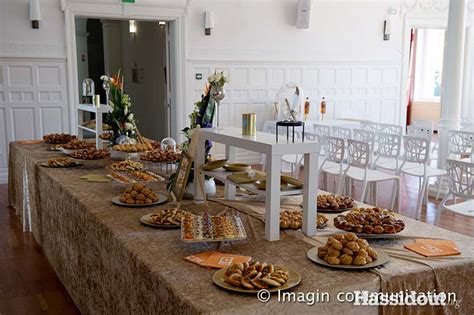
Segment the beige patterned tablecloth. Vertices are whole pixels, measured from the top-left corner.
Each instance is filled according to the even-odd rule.
[[[386,266],[375,271],[352,272],[325,268],[311,262],[305,255],[309,249],[325,240],[324,235],[309,238],[298,232],[281,233],[281,241],[271,242],[264,240],[264,226],[259,215],[261,205],[237,203],[233,204],[243,219],[248,236],[247,240],[221,246],[222,251],[251,256],[260,261],[268,261],[294,269],[302,275],[302,283],[290,291],[296,294],[329,293],[331,302],[308,304],[302,303],[278,302],[276,295],[266,304],[260,303],[255,296],[237,294],[225,291],[212,284],[213,271],[187,262],[182,257],[215,248],[216,244],[189,244],[181,241],[179,230],[159,230],[147,228],[139,223],[140,216],[154,211],[157,207],[135,209],[115,206],[109,201],[112,197],[120,194],[125,186],[114,183],[88,183],[78,177],[91,173],[105,174],[104,165],[111,161],[85,161],[83,167],[74,169],[55,169],[39,167],[39,163],[59,153],[47,152],[44,144],[28,144],[12,143],[10,147],[10,163],[9,201],[21,217],[29,211],[23,208],[24,175],[23,168],[27,166],[32,231],[62,282],[81,311],[86,314],[147,314],[167,312],[172,313],[283,313],[354,314],[431,314],[435,313],[462,314],[474,314],[474,255],[472,247],[472,238],[404,218],[407,223],[406,233],[428,237],[437,237],[455,240],[463,256],[429,261],[415,262],[409,252],[407,260],[400,255],[403,243],[409,240],[371,241],[374,245],[393,248],[391,260]],[[460,305],[459,310],[452,306],[444,308],[414,307],[381,308],[372,306],[354,306],[350,303],[341,303],[336,300],[337,293],[360,290],[393,292],[406,289],[421,291],[434,290],[456,292]],[[195,212],[205,209],[187,200],[182,207]],[[210,201],[208,210],[212,213],[221,211],[224,205]],[[164,190],[164,184],[153,184],[153,189]]]

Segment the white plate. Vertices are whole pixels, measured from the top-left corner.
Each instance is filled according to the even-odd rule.
[[[159,198],[160,199],[156,202],[155,202],[148,204],[132,204],[122,203],[120,200],[120,196],[113,197],[112,199],[112,203],[113,203],[120,206],[129,207],[145,207],[162,204],[166,202],[168,199],[169,198],[165,195],[160,193],[155,193]]]
[[[333,268],[342,269],[355,270],[368,269],[383,265],[389,261],[389,256],[384,252],[380,250],[375,250],[377,253],[377,259],[363,266],[347,265],[339,264],[341,265],[334,265],[330,264],[323,259],[319,258],[318,253],[318,247],[314,247],[307,252],[307,257],[314,262],[320,265]]]
[[[140,222],[145,225],[152,227],[158,228],[162,228],[175,229],[180,228],[180,225],[168,224],[158,224],[150,222],[150,216],[155,213],[151,213],[145,215],[140,218]]]

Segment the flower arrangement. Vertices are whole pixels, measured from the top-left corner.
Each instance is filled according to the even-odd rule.
[[[136,139],[137,135],[136,130],[136,124],[137,122],[133,114],[130,109],[132,105],[129,95],[124,93],[123,86],[123,76],[120,75],[120,69],[117,74],[112,76],[106,75],[102,75],[100,79],[104,81],[104,87],[108,86],[108,92],[106,89],[108,96],[108,105],[112,107],[112,111],[106,114],[104,121],[106,124],[110,125],[114,133],[113,140],[113,144],[117,144],[118,139],[123,136],[133,139]]]
[[[210,85],[224,86],[226,82],[227,84],[229,81],[228,77],[225,76],[223,72],[218,72],[220,73],[215,72],[214,74],[208,77],[208,81]]]
[[[216,102],[211,95],[211,90],[212,86],[216,86],[223,87],[225,83],[229,83],[229,79],[225,76],[223,72],[217,73],[216,71],[214,74],[208,77],[208,83],[206,84],[200,101],[195,103],[193,110],[189,116],[190,122],[190,126],[184,128],[182,131],[186,139],[181,145],[182,150],[187,151],[192,137],[197,128],[213,128],[213,120],[216,109]],[[209,141],[205,141],[205,162],[208,162],[210,155],[210,151],[212,147],[212,143]],[[170,190],[175,180],[176,174],[171,174],[167,187]],[[192,182],[194,178],[192,170],[188,178],[188,183]]]

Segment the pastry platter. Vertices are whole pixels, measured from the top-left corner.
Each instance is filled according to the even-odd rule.
[[[148,226],[158,228],[162,228],[175,229],[180,228],[180,225],[172,224],[161,224],[153,223],[151,219],[151,216],[155,213],[151,213],[145,215],[140,218],[140,222],[145,225]]]
[[[81,165],[81,164],[77,162],[66,158],[67,159],[61,158],[56,158],[58,159],[53,159],[46,162],[44,162],[40,163],[41,166],[51,168],[64,168],[77,167]]]
[[[326,194],[322,195],[318,195],[317,200],[317,211],[323,213],[340,213],[354,209],[353,208],[355,203],[353,198],[346,196],[330,194]]]
[[[230,163],[232,164],[227,164],[222,167],[227,171],[236,172],[240,172],[248,170],[251,168],[250,165],[242,163]]]
[[[167,196],[161,193],[155,193],[149,188],[144,185],[145,184],[135,183],[124,191],[122,195],[112,198],[112,202],[117,205],[129,207],[142,207],[161,204],[166,202],[168,198]]]
[[[337,265],[330,264],[323,259],[318,256],[318,248],[314,247],[307,252],[307,257],[314,262],[321,265],[328,267],[342,269],[355,270],[368,269],[380,266],[386,264],[389,260],[389,256],[384,252],[380,250],[376,251],[378,256],[377,259],[371,262],[364,265],[359,266],[353,265],[345,265],[341,264]]]
[[[181,226],[181,239],[185,242],[209,242],[232,241],[236,241],[246,239],[247,237],[243,224],[239,216],[235,214],[229,214],[225,213],[218,216],[210,216],[207,212],[200,216],[187,212],[183,220]]]
[[[248,288],[241,286],[237,286],[225,280],[230,278],[226,274],[229,269],[220,269],[214,273],[213,278],[213,282],[218,286],[224,289],[235,292],[250,294],[256,294],[262,289],[257,287]],[[286,268],[284,268],[287,277],[286,281],[278,286],[274,286],[268,285],[259,279],[259,285],[265,285],[261,288],[264,288],[270,292],[277,292],[283,290],[287,290],[296,286],[301,282],[301,277],[296,271]],[[253,286],[249,280],[250,284],[249,287]]]
[[[228,160],[226,159],[220,159],[222,160],[218,160],[212,161],[207,163],[202,166],[202,170],[207,171],[209,171],[217,169],[225,166],[226,165]]]
[[[159,200],[155,202],[144,204],[131,204],[125,203],[120,201],[120,196],[113,197],[112,199],[112,203],[113,203],[120,206],[129,207],[145,207],[162,204],[167,202],[168,198],[166,195],[160,193],[156,193],[159,198]]]

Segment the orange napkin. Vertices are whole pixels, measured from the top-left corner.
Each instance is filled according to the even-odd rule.
[[[444,240],[422,239],[416,239],[415,243],[409,244],[404,245],[405,248],[417,253],[423,256],[429,257],[452,256],[462,254],[456,246],[454,241],[450,240]]]
[[[204,267],[208,267],[220,269],[229,267],[233,264],[247,262],[251,260],[251,257],[224,253],[213,251],[204,252],[186,257],[184,259]]]
[[[25,140],[21,141],[18,141],[22,144],[38,144],[43,142],[43,140]]]

